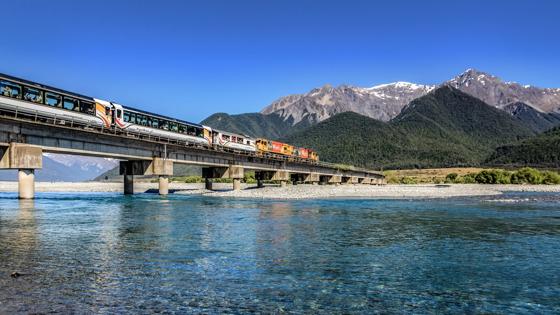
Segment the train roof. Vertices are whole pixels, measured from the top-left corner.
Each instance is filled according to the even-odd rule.
[[[87,99],[93,102],[94,101],[93,97],[88,96],[77,93],[76,93],[61,89],[46,85],[31,81],[8,75],[1,73],[0,72],[0,77],[6,78],[6,79],[14,81],[17,81],[26,85],[32,86],[40,88],[49,90],[63,94],[71,95],[72,96]]]
[[[250,136],[245,134],[245,135],[243,134],[232,132],[222,130],[218,129],[212,129],[215,131],[220,132],[220,133],[229,135],[238,136],[249,139],[253,139],[256,140],[256,138]]]

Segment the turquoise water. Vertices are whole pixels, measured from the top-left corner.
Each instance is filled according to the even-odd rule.
[[[161,197],[153,195],[81,194],[40,194],[34,202],[19,202],[14,194],[0,194],[0,313],[126,313],[351,313],[361,314],[384,313],[496,313],[545,314],[560,313],[560,196],[549,194],[510,194],[500,197],[466,198],[442,200],[335,200],[269,201],[180,196]],[[9,277],[15,270],[23,275],[17,278]]]

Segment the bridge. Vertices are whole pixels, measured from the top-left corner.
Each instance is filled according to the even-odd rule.
[[[179,142],[163,138],[152,138],[112,129],[74,127],[73,122],[42,119],[27,116],[21,117],[16,113],[3,113],[0,117],[0,169],[17,169],[19,197],[23,199],[34,199],[34,170],[42,168],[42,153],[53,153],[112,158],[120,160],[120,173],[124,178],[123,194],[133,194],[134,175],[151,175],[159,177],[159,193],[163,195],[168,194],[169,177],[173,175],[173,163],[179,163],[201,166],[207,189],[212,189],[212,180],[218,178],[228,178],[233,181],[233,189],[238,190],[245,171],[254,170],[258,186],[262,187],[264,180],[279,181],[283,187],[289,181],[306,183],[335,184],[343,183],[354,184],[385,184],[383,173],[361,168],[348,167],[322,162],[306,162],[269,155],[260,155],[249,152],[238,152],[231,150],[221,150]]]

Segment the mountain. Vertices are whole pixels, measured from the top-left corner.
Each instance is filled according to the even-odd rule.
[[[43,168],[35,171],[37,181],[47,181],[49,182],[56,181],[77,182],[90,180],[104,172],[115,167],[117,161],[109,159],[76,156],[72,155],[50,154],[43,154]],[[17,181],[17,170],[0,170],[0,181]]]
[[[560,128],[558,127],[532,138],[528,139],[512,144],[498,147],[492,155],[486,161],[487,164],[504,166],[536,166],[543,167],[560,168]]]
[[[546,88],[540,88],[528,85],[521,85],[515,82],[505,82],[495,76],[473,69],[468,69],[467,71],[445,83],[475,97],[480,99],[486,103],[499,108],[503,108],[511,103],[521,102],[533,107],[543,112],[551,112],[560,110],[560,89]]]
[[[387,123],[383,122],[351,112],[336,115],[314,126],[285,138],[289,142],[297,145],[315,148],[322,159],[330,162],[350,164],[376,168],[383,167],[395,168],[400,167],[437,167],[471,165],[477,165],[500,144],[512,142],[532,136],[534,133],[514,117],[485,103],[480,100],[449,86],[443,86],[413,101],[396,117]]]
[[[518,119],[522,122],[528,127],[535,132],[540,133],[560,125],[560,113],[545,113],[541,112],[530,106],[524,103],[520,102],[516,102],[507,105],[502,109]]]
[[[401,82],[379,85],[367,88],[344,85],[336,87],[329,85],[313,89],[307,93],[282,97],[263,109],[260,113],[229,115],[221,113],[210,116],[203,123],[219,129],[229,130],[253,136],[272,138],[286,137],[293,133],[323,121],[337,114],[350,111],[382,121],[388,121],[399,115],[403,108],[413,100],[427,94],[436,88],[447,85],[453,87],[479,99],[492,106],[519,114],[518,118],[527,123],[534,131],[543,131],[557,124],[554,115],[539,118],[532,114],[522,114],[514,109],[521,103],[531,107],[543,115],[551,113],[560,114],[560,89],[534,87],[513,82],[506,82],[495,76],[473,69],[469,69],[459,75],[436,86]]]
[[[414,99],[424,95],[433,90],[435,86],[421,85],[405,82],[398,82],[366,88],[343,85],[336,87],[326,85],[320,88],[316,88],[305,94],[292,95],[280,98],[262,110],[261,114],[278,116],[285,122],[295,125],[303,121],[309,125],[313,125],[337,114],[350,111],[383,121],[387,121],[396,116],[404,106]]]
[[[44,156],[67,167],[72,175],[73,177],[73,181],[83,181],[90,180],[111,169],[118,165],[118,160],[107,158],[92,157],[73,155],[55,154],[45,153]]]

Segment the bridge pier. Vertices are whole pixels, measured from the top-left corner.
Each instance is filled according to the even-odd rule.
[[[342,179],[342,176],[340,175],[321,175],[319,176],[320,180],[320,184],[321,183],[324,185],[329,184],[333,184],[337,185],[341,183]]]
[[[169,178],[167,177],[173,175],[173,161],[161,158],[155,157],[151,160],[142,160],[120,161],[120,175],[124,175],[123,190],[125,195],[130,195],[134,194],[134,175],[154,175],[158,176],[159,188],[159,195],[167,195],[168,193]]]
[[[306,183],[316,184],[320,181],[320,177],[319,174],[315,173],[307,173],[309,174],[304,174],[303,178],[303,182]]]
[[[291,181],[291,174],[287,171],[283,170],[279,170],[277,171],[255,171],[255,177],[257,180],[257,186],[259,187],[263,187],[262,185],[262,181],[264,180],[279,181],[280,183],[280,187],[286,187],[288,181]],[[259,181],[261,182],[261,186],[259,186]]]
[[[18,169],[18,195],[20,199],[33,199],[35,191],[35,169],[42,169],[42,149],[38,147],[26,144],[11,142],[8,147],[0,148],[0,169]]]
[[[159,195],[168,195],[169,191],[169,177],[165,175],[160,175],[158,179],[159,179],[159,188]]]
[[[205,183],[206,189],[212,190],[212,184],[210,180],[216,178],[228,178],[233,180],[233,190],[241,190],[241,181],[244,177],[244,168],[236,165],[232,165],[228,167],[208,167],[202,169],[202,177],[205,178]]]
[[[205,178],[205,189],[207,190],[211,190],[213,189],[212,180],[211,178]]]
[[[234,178],[233,181],[233,190],[240,190],[241,188],[241,179],[237,178]]]
[[[18,191],[19,199],[33,199],[35,190],[35,178],[34,169],[20,169],[18,172]]]
[[[123,174],[123,190],[125,195],[133,195],[134,193],[134,175]]]

